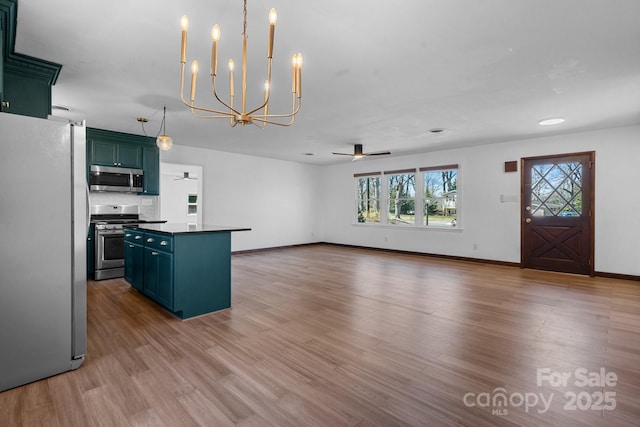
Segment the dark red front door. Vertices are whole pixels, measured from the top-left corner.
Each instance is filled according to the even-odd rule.
[[[561,155],[526,158],[522,160],[522,205],[521,261],[522,267],[581,274],[593,274],[593,212],[594,152]]]

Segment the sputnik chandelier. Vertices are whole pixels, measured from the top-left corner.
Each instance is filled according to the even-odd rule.
[[[269,34],[267,54],[268,64],[263,103],[252,110],[247,111],[246,103],[247,75],[247,0],[244,0],[242,43],[242,80],[241,85],[242,91],[241,108],[234,106],[235,91],[234,76],[234,62],[231,58],[228,62],[229,72],[229,102],[222,100],[216,86],[218,58],[218,44],[221,34],[218,24],[214,25],[211,32],[212,40],[212,47],[210,71],[213,94],[216,100],[223,105],[225,109],[214,109],[195,105],[197,74],[199,70],[199,64],[195,59],[191,66],[191,84],[189,101],[185,100],[184,93],[184,84],[186,57],[187,33],[189,24],[187,16],[183,16],[181,22],[182,33],[181,48],[181,100],[191,111],[195,117],[204,118],[228,118],[231,126],[253,124],[264,127],[268,124],[283,126],[289,126],[293,124],[301,105],[302,85],[301,75],[303,60],[300,52],[291,56],[291,81],[292,103],[291,112],[283,114],[269,114],[269,103],[271,92],[272,61],[275,27],[277,17],[276,10],[272,8],[269,14]]]

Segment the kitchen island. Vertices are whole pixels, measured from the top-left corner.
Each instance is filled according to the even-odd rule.
[[[165,223],[163,224],[140,224],[125,228],[124,250],[125,266],[125,280],[135,289],[167,309],[180,318],[185,319],[231,307],[231,232],[251,230],[247,228],[199,224]]]

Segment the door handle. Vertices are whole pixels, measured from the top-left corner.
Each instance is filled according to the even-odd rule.
[[[525,221],[527,223],[531,223],[532,222],[531,218],[526,218]]]

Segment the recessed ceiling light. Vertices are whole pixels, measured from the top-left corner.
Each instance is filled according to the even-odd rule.
[[[307,152],[303,154],[306,156],[313,156],[316,154],[311,152]]]
[[[564,122],[565,120],[564,118],[560,117],[550,117],[552,118],[548,118],[544,119],[538,121],[539,125],[546,126],[559,124]]]
[[[437,134],[445,132],[445,129],[443,128],[433,128],[428,131],[428,132],[433,134]]]
[[[53,105],[51,106],[52,110],[69,111],[71,110],[71,108],[66,106],[60,105]]]

